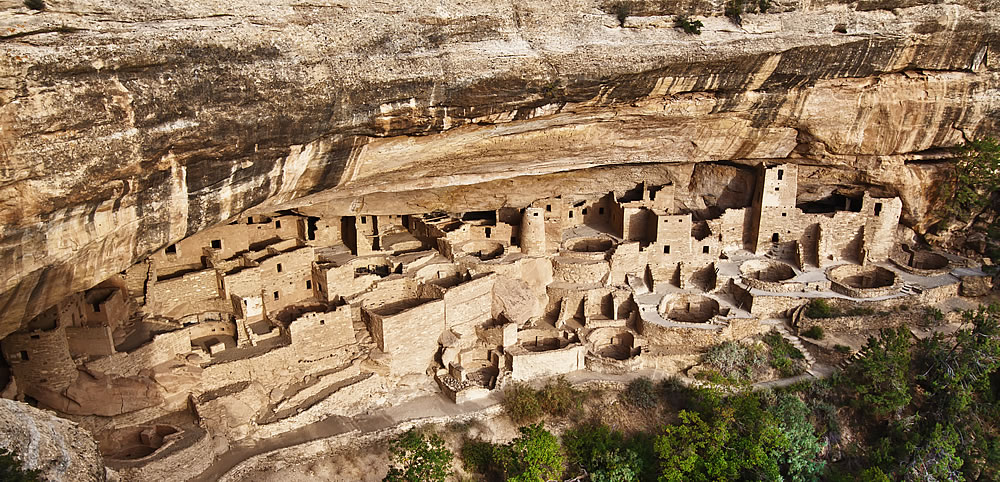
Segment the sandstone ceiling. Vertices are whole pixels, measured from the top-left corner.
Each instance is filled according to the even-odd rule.
[[[746,16],[740,28],[722,15],[722,2],[649,2],[621,26],[606,4],[590,0],[560,0],[543,2],[314,0],[292,1],[48,1],[45,12],[28,11],[19,0],[2,0],[0,16],[0,336],[71,292],[87,288],[168,244],[248,210],[295,209],[304,213],[398,212],[523,203],[573,184],[669,177],[678,181],[694,209],[718,201],[718,191],[746,166],[766,160],[801,163],[803,195],[820,197],[835,189],[871,188],[904,197],[904,220],[919,230],[923,227],[942,150],[967,138],[998,132],[1000,119],[1000,24],[996,0],[775,1],[767,14]],[[701,36],[688,35],[671,26],[676,13],[706,15]],[[519,184],[510,180],[552,174]]]

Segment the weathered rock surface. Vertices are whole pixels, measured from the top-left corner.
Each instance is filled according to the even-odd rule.
[[[772,159],[800,163],[800,190],[806,198],[867,188],[903,197],[905,221],[920,232],[926,225],[940,149],[1000,128],[1000,21],[995,0],[966,0],[937,4],[925,1],[775,2],[774,13],[744,16],[742,28],[719,16],[719,5],[684,0],[628,19],[624,27],[595,0],[510,3],[485,1],[378,3],[362,0],[335,2],[132,2],[52,0],[44,12],[29,11],[17,0],[6,1],[0,19],[0,336],[69,293],[89,287],[170,243],[252,208],[361,212],[378,207],[369,194],[390,192],[396,205],[411,206],[408,195],[433,197],[436,205],[464,196],[463,186],[517,177],[625,164],[669,163],[680,186],[679,202],[692,209],[706,209],[746,195],[737,182],[724,192],[712,172],[695,163],[726,161],[728,167]],[[672,14],[690,11],[707,15],[701,36],[687,35],[672,27]]]
[[[18,453],[27,469],[41,469],[41,480],[74,482],[101,481],[106,480],[106,470],[96,443],[89,433],[82,429],[75,423],[22,403],[0,398],[0,446]]]

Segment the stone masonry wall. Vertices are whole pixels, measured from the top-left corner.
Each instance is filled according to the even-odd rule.
[[[86,363],[87,369],[97,371],[108,375],[122,377],[135,376],[142,370],[173,359],[180,354],[185,354],[191,352],[191,342],[189,332],[185,330],[178,330],[156,335],[152,341],[131,352],[125,353],[118,353]]]
[[[65,330],[62,326],[52,330],[14,333],[3,339],[0,346],[21,391],[31,394],[32,387],[38,386],[59,392],[69,386],[77,378],[77,370],[71,356]]]

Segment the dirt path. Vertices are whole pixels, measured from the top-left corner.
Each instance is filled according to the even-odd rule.
[[[235,445],[216,459],[208,469],[190,480],[194,482],[215,482],[238,464],[254,456],[320,439],[334,436],[357,430],[362,434],[382,430],[407,421],[437,417],[462,415],[482,410],[500,403],[500,393],[494,392],[484,399],[457,405],[441,394],[422,396],[377,412],[350,417],[334,416],[279,435],[258,441],[251,445]],[[595,381],[626,383],[636,378],[647,377],[655,380],[664,377],[666,373],[651,368],[622,374],[608,374],[586,371],[571,372],[565,376],[574,385]],[[537,380],[537,384],[543,384],[548,380]]]
[[[440,394],[423,396],[372,414],[365,414],[352,417],[334,416],[273,437],[257,441],[251,445],[235,445],[216,459],[210,467],[190,480],[201,482],[214,482],[238,464],[254,456],[320,439],[334,436],[357,430],[363,434],[384,429],[409,420],[432,417],[451,416],[478,411],[496,404],[500,401],[499,394],[495,393],[482,400],[457,405]]]

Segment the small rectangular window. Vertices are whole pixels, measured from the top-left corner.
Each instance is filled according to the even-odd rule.
[[[171,244],[165,249],[165,253],[168,254],[176,254],[177,252],[177,248],[175,244]]]
[[[568,218],[572,219],[574,216],[574,215],[573,211],[569,211],[568,216]]]
[[[487,228],[489,227],[485,228],[485,236],[486,238],[490,238],[491,236],[491,228]]]
[[[306,283],[306,289],[312,289],[312,285],[311,280],[307,280]]]
[[[222,249],[222,241],[217,239],[211,241],[211,247],[214,249]]]
[[[252,217],[248,217],[248,224],[253,224],[253,219]]]
[[[599,214],[603,215],[605,211],[606,210],[602,207],[600,207],[599,210]]]
[[[782,216],[783,217],[787,217],[787,213],[784,213],[783,211]]]
[[[40,335],[30,335],[30,339],[31,339],[35,340],[40,339]]]
[[[587,210],[585,207],[582,211],[582,215],[587,215]]]
[[[277,268],[277,272],[282,272],[282,264],[280,263],[278,263],[276,267]]]
[[[710,253],[710,247],[708,246],[703,246],[703,253],[708,254]]]
[[[275,227],[276,229],[280,229],[281,228],[281,224],[280,221],[276,220],[275,223]]]
[[[279,293],[278,291],[274,291],[273,294],[273,298],[274,300],[278,300],[279,298]]]
[[[782,180],[783,178],[783,169],[779,169],[777,172],[777,178],[778,180]]]
[[[99,303],[93,303],[92,305],[94,313],[99,313],[101,312],[100,305]]]
[[[882,209],[882,203],[878,202],[880,203],[876,203],[874,207],[874,214],[875,216],[879,216]]]
[[[27,351],[21,351],[19,352],[20,356],[20,359],[23,361],[27,361],[29,360],[29,356]]]
[[[779,234],[777,233],[773,233],[771,239],[772,242],[779,242]]]
[[[669,245],[665,245],[663,249],[664,254],[669,254],[670,252],[670,247]]]
[[[359,219],[361,219],[362,224],[367,224],[367,218],[363,216]]]
[[[774,191],[777,192],[781,191],[780,190],[780,188],[779,187],[775,187]]]
[[[517,245],[519,244],[519,240],[517,236],[512,236],[510,241],[512,245]]]
[[[546,205],[546,210],[547,212],[551,212],[551,205]]]
[[[532,214],[535,216],[536,218],[539,214],[536,212]]]

